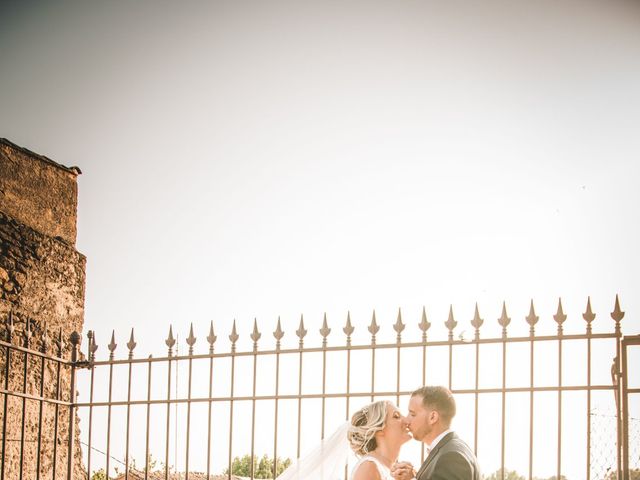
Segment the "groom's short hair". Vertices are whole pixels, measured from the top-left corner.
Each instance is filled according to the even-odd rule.
[[[448,426],[451,422],[456,413],[456,405],[455,400],[451,392],[448,388],[441,386],[424,386],[414,391],[411,396],[420,396],[424,406],[429,408],[438,412],[443,419],[445,424]]]

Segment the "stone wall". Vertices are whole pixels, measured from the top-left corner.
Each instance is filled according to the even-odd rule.
[[[77,176],[81,171],[76,167],[68,168],[58,164],[49,159],[14,144],[0,137],[0,210],[20,222],[50,237],[57,237],[74,246],[76,238],[77,198]]]
[[[3,341],[41,351],[45,348],[48,355],[58,355],[58,348],[54,340],[60,336],[66,342],[61,352],[63,358],[70,359],[69,337],[73,331],[82,332],[84,311],[85,257],[75,250],[77,191],[76,178],[78,172],[0,139],[0,322],[0,337]],[[20,450],[23,443],[22,478],[27,479],[35,478],[38,437],[41,444],[40,462],[42,478],[52,478],[55,451],[56,479],[66,478],[69,434],[69,408],[48,403],[11,396],[7,400],[3,394],[0,398],[0,429],[4,421],[4,408],[7,401],[6,429],[5,478],[18,480],[20,471]],[[25,354],[15,350],[10,353],[9,376],[5,376],[8,348],[0,346],[0,383],[10,391],[24,392],[31,395],[70,401],[70,367],[62,365],[58,376],[58,362],[30,355],[25,376]],[[73,467],[75,478],[80,478],[84,471],[76,427]],[[10,335],[4,323],[11,311],[15,330]],[[49,341],[42,342],[45,331]],[[23,418],[25,435],[21,435]]]

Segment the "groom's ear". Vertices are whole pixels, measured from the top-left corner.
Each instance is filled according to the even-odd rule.
[[[430,422],[435,424],[436,423],[438,422],[439,418],[439,414],[436,410],[432,410],[430,413],[429,418]]]

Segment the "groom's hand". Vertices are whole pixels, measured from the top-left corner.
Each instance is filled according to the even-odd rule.
[[[416,473],[414,469],[412,464],[408,462],[397,462],[392,465],[391,469],[391,473],[392,477],[396,480],[410,480],[414,478]]]

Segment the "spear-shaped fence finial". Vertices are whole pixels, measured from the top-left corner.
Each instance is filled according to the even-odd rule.
[[[562,305],[561,298],[559,298],[557,311],[555,315],[553,315],[554,320],[555,320],[558,325],[558,335],[562,335],[563,331],[563,327],[562,325],[567,318],[567,314],[564,314]]]
[[[420,329],[422,332],[422,341],[424,344],[427,340],[427,332],[431,325],[431,323],[427,321],[426,309],[423,305],[421,320],[421,321],[418,325]]]
[[[483,325],[484,321],[480,316],[477,302],[476,301],[475,306],[474,317],[471,322],[471,324],[474,328],[475,330],[474,337],[476,341],[480,338],[480,334],[479,330],[482,325]]]
[[[128,354],[128,358],[131,359],[133,358],[133,351],[137,345],[134,338],[134,328],[132,328],[131,331],[130,338],[127,344],[126,344],[129,351]]]
[[[186,340],[187,345],[189,346],[188,355],[191,356],[193,355],[193,348],[196,342],[196,338],[194,335],[193,328],[193,324],[191,321],[190,326],[190,330],[189,335]]]
[[[258,329],[257,324],[257,320],[258,319],[254,318],[254,323],[253,330],[250,336],[254,343],[253,346],[254,351],[257,351],[258,344],[258,340],[261,338],[261,334]]]
[[[347,346],[351,346],[351,336],[354,331],[354,327],[352,325],[350,317],[350,313],[348,310],[347,317],[347,318],[345,326],[343,329],[343,331],[347,337],[346,344],[347,342]]]
[[[66,346],[66,343],[63,336],[63,332],[62,327],[60,327],[58,333],[58,337],[55,341],[56,345],[58,348],[58,357],[62,358],[62,353]]]
[[[299,326],[296,332],[296,334],[299,338],[299,345],[301,349],[303,346],[303,340],[307,333],[307,331],[304,327],[304,322],[303,315],[301,314]]]
[[[214,332],[213,323],[211,320],[210,325],[210,329],[208,337],[207,335],[207,340],[210,346],[209,349],[209,353],[213,355],[214,349],[214,344],[217,339],[217,337]]]
[[[109,359],[110,361],[114,359],[114,352],[117,346],[115,342],[115,330],[112,330],[112,334],[110,343],[108,344],[108,348],[110,352]]]
[[[453,329],[457,326],[457,322],[454,319],[452,304],[450,304],[450,306],[448,318],[446,322],[445,321],[445,325],[449,331],[448,338],[449,336],[449,341],[453,341]]]
[[[281,346],[281,339],[282,339],[284,335],[284,331],[282,329],[280,316],[278,316],[277,325],[276,329],[273,333],[274,337],[276,340],[276,349],[279,350]]]
[[[45,321],[43,325],[42,333],[41,338],[41,351],[45,354],[50,344],[50,339],[47,332],[47,322]]]
[[[371,344],[374,345],[376,344],[376,335],[379,331],[380,328],[377,323],[375,309],[373,311],[372,318],[371,322],[368,328],[368,330],[372,336],[371,340]]]
[[[25,329],[23,333],[25,341],[25,345],[23,345],[27,348],[29,348],[29,343],[33,333],[32,334],[31,325],[31,320],[27,317],[25,317]]]
[[[13,334],[15,330],[14,320],[12,311],[10,311],[7,318],[6,323],[7,338],[7,342],[11,343],[11,341]]]
[[[323,323],[321,328],[319,331],[321,335],[323,338],[323,348],[326,348],[327,344],[327,338],[331,331],[332,330],[328,327],[326,311],[323,316]]]
[[[236,343],[239,338],[236,327],[236,321],[234,318],[233,322],[232,331],[230,335],[229,336],[230,341],[232,342],[231,351],[233,353],[235,353],[236,349]]]
[[[502,337],[505,338],[507,337],[507,327],[510,323],[512,319],[508,316],[506,307],[506,303],[507,302],[503,301],[502,308],[501,316],[498,320],[499,325],[502,326]]]
[[[620,321],[624,318],[625,312],[621,310],[619,300],[618,294],[616,294],[615,304],[614,306],[614,310],[611,314],[611,318],[615,321],[615,331],[618,335],[620,332]]]
[[[401,344],[401,334],[402,332],[405,328],[405,324],[402,322],[401,309],[399,308],[396,322],[393,327],[397,334],[396,341],[397,344]]]
[[[172,329],[172,325],[170,325],[170,328],[168,336],[166,340],[165,339],[165,343],[168,348],[168,356],[171,357],[173,353],[173,346],[175,345],[176,341],[173,335]]]
[[[534,337],[535,333],[535,326],[539,320],[539,317],[536,315],[534,305],[533,299],[531,299],[530,306],[529,314],[525,318],[527,322],[530,326],[530,337]]]
[[[588,299],[585,313],[582,314],[583,318],[587,323],[587,327],[586,332],[589,336],[592,332],[592,327],[591,325],[596,316],[592,311],[592,309],[590,301],[590,297],[589,295]]]
[[[91,330],[89,330],[87,334],[89,341],[88,349],[89,357],[89,362],[92,363],[95,361],[95,352],[97,351],[98,347],[98,346],[96,342],[96,338],[95,331]]]

